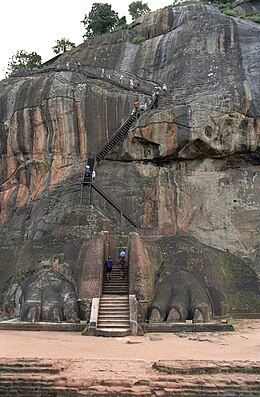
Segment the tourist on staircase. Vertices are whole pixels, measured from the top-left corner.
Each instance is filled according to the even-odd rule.
[[[94,183],[96,175],[96,174],[95,170],[93,170],[91,176],[92,176],[92,180]]]
[[[92,175],[91,170],[89,165],[87,164],[86,166],[85,164],[84,180],[84,182],[91,182],[92,180]]]
[[[125,266],[126,262],[124,258],[123,258],[121,259],[120,259],[119,263],[120,271],[120,275],[121,279],[123,279],[125,275]]]
[[[162,88],[163,92],[163,93],[164,98],[167,94],[168,89],[166,84],[164,83]]]
[[[136,99],[136,101],[134,103],[134,113],[132,114],[135,114],[138,119],[140,116],[140,111],[139,109],[140,103],[138,99]]]
[[[129,87],[130,89],[134,89],[134,83],[133,79],[130,79],[129,82]]]
[[[121,250],[120,254],[119,255],[120,259],[125,259],[126,255],[126,254],[125,250]]]
[[[113,266],[113,263],[110,256],[108,256],[108,258],[106,262],[105,262],[106,278],[106,279],[108,283],[111,279],[111,274]]]

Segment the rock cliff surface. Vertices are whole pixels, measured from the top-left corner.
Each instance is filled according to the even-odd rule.
[[[97,165],[97,184],[117,199],[147,229],[158,229],[166,235],[184,235],[194,237],[204,244],[232,253],[247,260],[256,272],[260,273],[259,254],[260,136],[260,26],[252,22],[226,16],[211,6],[197,5],[163,9],[143,16],[136,27],[87,41],[38,72],[29,73],[0,82],[1,189],[0,194],[1,250],[5,262],[1,268],[3,282],[13,269],[19,268],[17,258],[9,259],[8,253],[13,244],[22,249],[34,246],[41,237],[52,231],[62,219],[65,207],[74,207],[79,204],[82,170],[89,153],[96,153],[108,140],[130,114],[135,99],[146,100],[156,84],[167,83],[169,89],[167,98],[160,101],[158,108],[143,113],[122,143]],[[129,90],[129,78],[138,78],[140,82],[139,90]],[[108,217],[109,213],[97,196],[93,203]],[[131,43],[137,35],[145,39],[141,45]],[[124,75],[122,86],[118,82],[119,73]],[[106,78],[101,78],[101,68],[105,69]]]
[[[258,0],[233,0],[233,5],[236,10],[241,13],[250,13],[259,12],[260,10],[260,5]]]

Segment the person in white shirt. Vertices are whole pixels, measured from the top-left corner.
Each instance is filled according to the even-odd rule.
[[[167,92],[168,89],[166,84],[163,84],[163,88],[162,86],[163,92],[163,96],[166,96]]]

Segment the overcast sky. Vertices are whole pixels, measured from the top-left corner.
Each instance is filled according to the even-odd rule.
[[[0,30],[0,42],[1,46],[0,51],[0,80],[4,78],[5,72],[9,59],[19,50],[24,50],[30,53],[34,51],[39,54],[44,62],[56,55],[53,52],[52,47],[56,44],[56,40],[64,37],[78,45],[83,41],[82,37],[85,31],[84,26],[81,22],[84,18],[85,14],[89,13],[94,2],[98,2],[111,4],[114,11],[118,12],[119,17],[126,16],[129,23],[132,19],[128,14],[128,7],[132,0],[108,0],[104,1],[100,0],[93,1],[73,0],[46,0],[42,1],[28,0],[0,0],[0,13],[1,17]],[[147,3],[152,11],[173,3],[173,0],[142,0]]]

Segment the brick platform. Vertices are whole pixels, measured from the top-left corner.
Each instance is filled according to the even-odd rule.
[[[66,332],[64,331],[71,332],[82,332],[86,325],[86,322],[76,323],[60,323],[38,322],[34,322],[36,323],[17,321],[12,320],[8,321],[4,321],[0,322],[0,329],[3,330],[10,330],[33,331],[57,331]]]
[[[145,323],[141,324],[144,331],[150,333],[160,333],[165,332],[169,333],[190,332],[227,332],[234,331],[234,327],[231,324],[218,322],[211,322],[209,323],[190,323],[192,324],[186,323]]]
[[[166,397],[170,396],[191,397],[243,397],[260,396],[260,371],[259,362],[240,361],[232,362],[204,361],[158,361],[152,365],[141,360],[77,360],[9,359],[0,359],[0,397],[11,397],[15,396],[26,397],[58,397],[105,396],[109,397],[128,396],[137,396]]]

